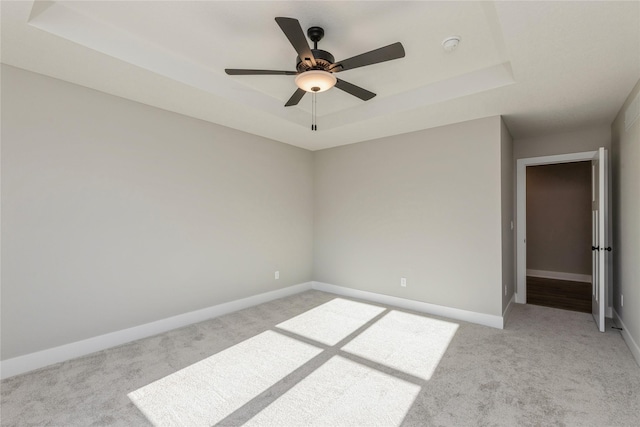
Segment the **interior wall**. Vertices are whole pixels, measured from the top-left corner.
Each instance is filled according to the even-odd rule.
[[[610,148],[611,144],[611,130],[609,126],[603,125],[581,129],[574,131],[545,135],[528,138],[522,138],[514,140],[514,159],[519,159],[533,157],[575,153],[581,152],[594,151],[601,147]]]
[[[3,360],[311,280],[313,225],[313,158],[309,151],[130,101],[26,71],[2,65],[2,356]],[[274,280],[274,271],[280,270],[280,280]]]
[[[631,102],[640,92],[640,81],[638,81],[611,126],[612,140],[613,189],[612,193],[613,205],[613,233],[612,252],[614,269],[613,304],[615,311],[626,327],[626,331],[635,343],[635,358],[640,362],[640,261],[640,202],[640,118],[629,129],[625,129],[625,114]],[[624,295],[624,305],[620,302]]]
[[[591,248],[592,234],[591,204],[592,200],[591,177],[591,162],[575,162],[568,163],[526,167],[527,251],[527,269],[587,275],[591,276],[592,260]]]
[[[502,310],[504,312],[515,293],[515,217],[515,163],[513,159],[513,140],[503,120],[501,119],[500,137],[501,145],[501,204],[502,226],[501,230],[502,236]]]
[[[492,117],[324,150],[315,152],[314,280],[346,287],[493,315],[502,315],[501,166],[501,117]],[[407,287],[400,287],[401,276],[407,278]]]

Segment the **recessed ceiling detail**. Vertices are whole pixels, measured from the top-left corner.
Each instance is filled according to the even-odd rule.
[[[270,2],[130,1],[124,2],[26,1],[2,3],[2,62],[143,103],[313,150],[423,129],[501,113],[515,138],[610,123],[640,75],[640,2],[302,2],[290,1]],[[325,33],[322,42],[336,58],[349,58],[400,41],[407,55],[404,59],[341,72],[340,77],[378,95],[366,103],[340,90],[328,90],[317,97],[318,132],[299,134],[308,128],[311,101],[305,97],[296,106],[282,108],[297,87],[292,76],[227,76],[223,70],[229,67],[296,70],[295,52],[273,20],[274,16],[295,16],[303,28],[322,27]],[[454,52],[445,52],[441,42],[454,34],[462,39]]]

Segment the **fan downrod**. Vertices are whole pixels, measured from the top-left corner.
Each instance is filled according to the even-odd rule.
[[[317,44],[324,36],[324,29],[320,27],[314,26],[312,27],[311,27],[307,30],[307,34],[309,38],[313,43],[314,41],[314,49],[317,49]]]

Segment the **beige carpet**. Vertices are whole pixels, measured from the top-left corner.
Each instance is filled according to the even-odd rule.
[[[249,427],[268,426],[335,426],[339,425],[358,426],[399,426],[420,390],[420,386],[397,378],[340,356],[334,356],[291,389],[248,421],[245,426]]]
[[[189,409],[195,399],[210,412],[203,418],[178,423],[215,423],[222,425],[401,425],[405,426],[550,425],[640,426],[640,369],[617,331],[608,329],[606,333],[598,333],[590,315],[534,306],[516,305],[505,330],[501,330],[408,312],[361,301],[355,304],[344,298],[320,308],[337,296],[316,291],[310,291],[2,381],[1,386],[1,424],[8,426],[41,425],[70,426],[111,425],[163,425],[168,418],[153,413],[152,407],[176,404],[166,384],[191,385],[197,396],[178,405],[191,417],[195,412]],[[311,326],[324,313],[335,313],[338,306],[361,309],[339,335],[332,336],[331,327],[320,333]],[[232,375],[202,381],[204,376],[231,370]],[[263,351],[269,363],[255,363],[256,355]],[[219,398],[205,397],[207,389]],[[266,372],[264,366],[279,366]]]
[[[299,336],[305,337],[321,343],[333,346],[348,336],[385,310],[383,307],[361,303],[340,298],[336,298],[317,307],[307,311],[291,319],[276,325],[280,329],[291,332]]]
[[[246,425],[283,426],[287,425],[316,426],[338,425],[369,426],[400,425],[420,390],[421,379],[429,379],[445,352],[458,327],[455,323],[443,321],[340,298],[336,298],[278,325],[273,331],[267,331],[130,393],[129,397],[153,424],[165,426],[211,426],[226,418],[319,354],[324,353],[315,363],[317,369],[252,418]],[[410,382],[377,370],[377,364],[418,378]],[[360,357],[357,362],[334,354],[341,351]],[[314,341],[323,348],[308,344],[306,340]]]
[[[211,426],[228,416],[256,396],[263,392],[320,353],[321,349],[285,336],[272,331],[266,331],[262,333],[137,390],[129,394],[130,398],[154,425],[169,426]]]
[[[446,351],[458,328],[458,324],[453,321],[445,321],[392,310],[385,316],[365,330],[342,348],[346,352],[398,370],[424,380],[429,380]]]

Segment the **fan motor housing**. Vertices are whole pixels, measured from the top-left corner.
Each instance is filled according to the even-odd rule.
[[[301,73],[312,69],[316,69],[320,70],[329,71],[329,68],[333,65],[335,61],[334,56],[330,53],[324,50],[316,49],[310,49],[315,59],[316,67],[312,67],[311,64],[306,61],[302,61],[298,55],[296,58],[297,63],[296,67],[297,71]]]

